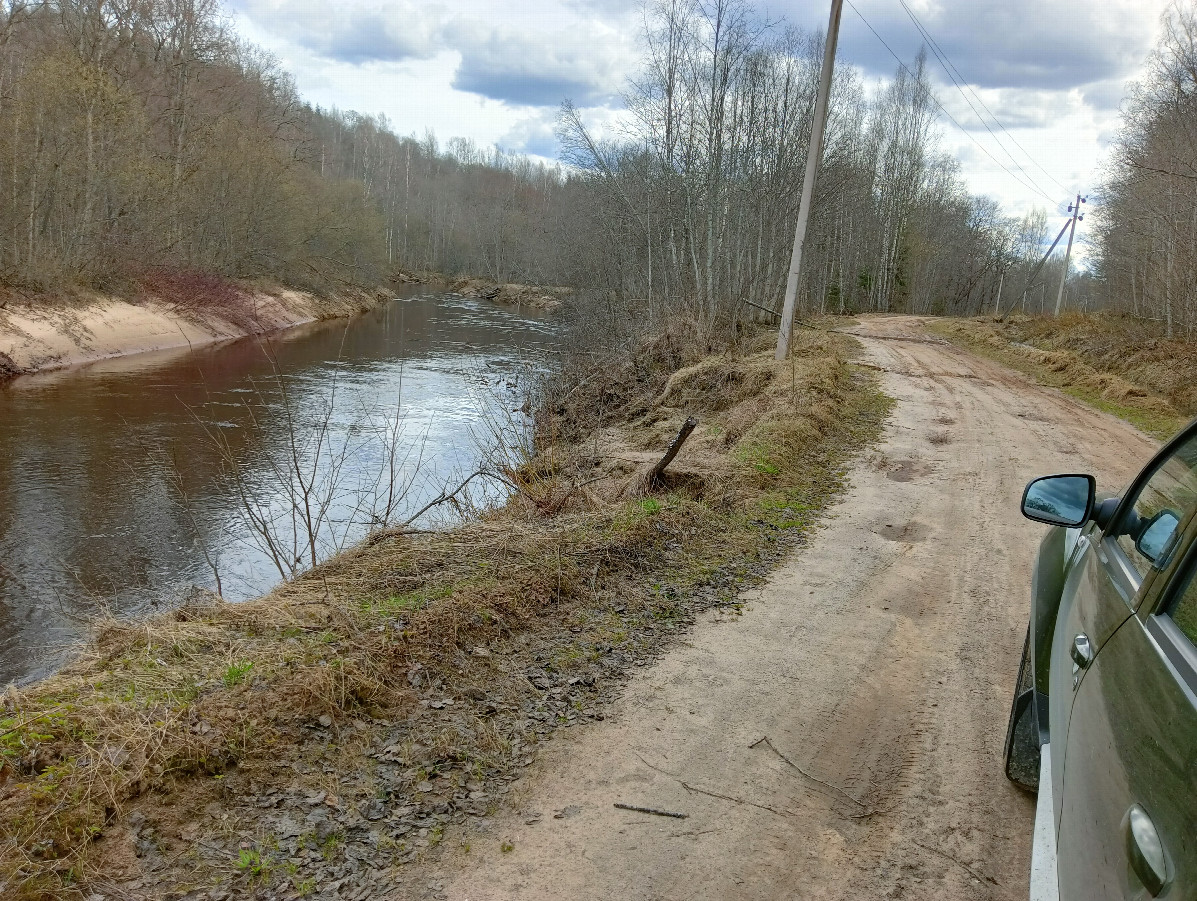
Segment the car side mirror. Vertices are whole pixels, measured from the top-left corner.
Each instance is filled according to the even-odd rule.
[[[1096,486],[1094,477],[1086,474],[1063,474],[1040,477],[1029,482],[1023,494],[1021,507],[1023,515],[1034,521],[1056,526],[1079,527],[1091,517],[1095,500]]]
[[[1166,509],[1155,513],[1142,527],[1135,539],[1135,549],[1157,568],[1163,569],[1179,535],[1180,517],[1173,511]]]

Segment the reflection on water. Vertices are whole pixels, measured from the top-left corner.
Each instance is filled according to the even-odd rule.
[[[262,593],[279,579],[279,571],[261,546],[251,541],[237,493],[223,473],[222,454],[237,461],[248,485],[275,514],[290,507],[272,461],[284,460],[294,434],[310,461],[321,424],[330,410],[328,447],[338,449],[353,442],[329,517],[341,521],[362,499],[363,477],[378,473],[383,446],[370,433],[403,412],[398,483],[409,480],[417,458],[423,465],[397,514],[417,511],[445,482],[472,470],[486,413],[519,374],[547,359],[556,334],[552,322],[450,295],[423,295],[401,299],[355,320],[312,324],[263,341],[248,339],[212,348],[138,355],[73,370],[21,378],[0,392],[0,682],[40,675],[55,664],[57,651],[79,634],[81,621],[107,607],[117,613],[136,612],[177,597],[191,586],[214,587],[215,579],[206,557],[217,561],[226,598],[242,599]],[[321,539],[326,550],[335,529]]]

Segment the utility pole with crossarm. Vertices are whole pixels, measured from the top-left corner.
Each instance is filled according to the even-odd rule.
[[[1088,199],[1078,194],[1074,204],[1070,205],[1068,209],[1072,213],[1071,228],[1064,261],[1064,265],[1059,287],[1055,308],[1055,316],[1059,316],[1062,312],[1063,294],[1069,269],[1070,255],[1077,221],[1083,219],[1083,215],[1080,215],[1080,204],[1086,203]]]

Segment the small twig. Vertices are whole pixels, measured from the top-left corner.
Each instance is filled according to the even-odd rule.
[[[651,769],[676,779],[680,779],[677,775],[652,764],[645,760],[643,756],[634,750],[632,753],[643,763]]]
[[[774,746],[767,735],[748,745],[750,749],[764,743],[783,761],[809,780],[824,786],[843,798],[858,806],[862,811],[866,811],[865,816],[871,815],[874,811],[870,806],[856,799],[837,786],[812,775],[796,764]]]
[[[680,819],[688,818],[688,814],[660,809],[635,805],[626,804],[617,802],[613,804],[614,808],[665,817]]]
[[[732,802],[737,804],[749,806],[766,811],[785,818],[791,818],[794,814],[767,805],[763,805],[715,792],[708,791],[691,785],[684,781],[678,780],[682,787],[688,791]]]
[[[958,865],[973,877],[979,881],[985,881],[997,886],[1001,884],[991,876],[981,874],[977,872],[971,867],[950,854],[928,846],[923,845],[917,842],[911,842],[916,846],[926,851],[937,855],[945,859]]]

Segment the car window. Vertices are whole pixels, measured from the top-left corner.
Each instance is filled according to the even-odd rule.
[[[1163,568],[1167,563],[1183,526],[1197,507],[1197,434],[1193,435],[1170,456],[1163,461],[1141,487],[1132,505],[1113,530],[1118,544],[1141,576],[1145,576],[1152,567]]]
[[[1197,646],[1197,578],[1194,578],[1197,570],[1191,570],[1187,577],[1187,583],[1175,602],[1171,612],[1171,616],[1177,625],[1193,643]]]

